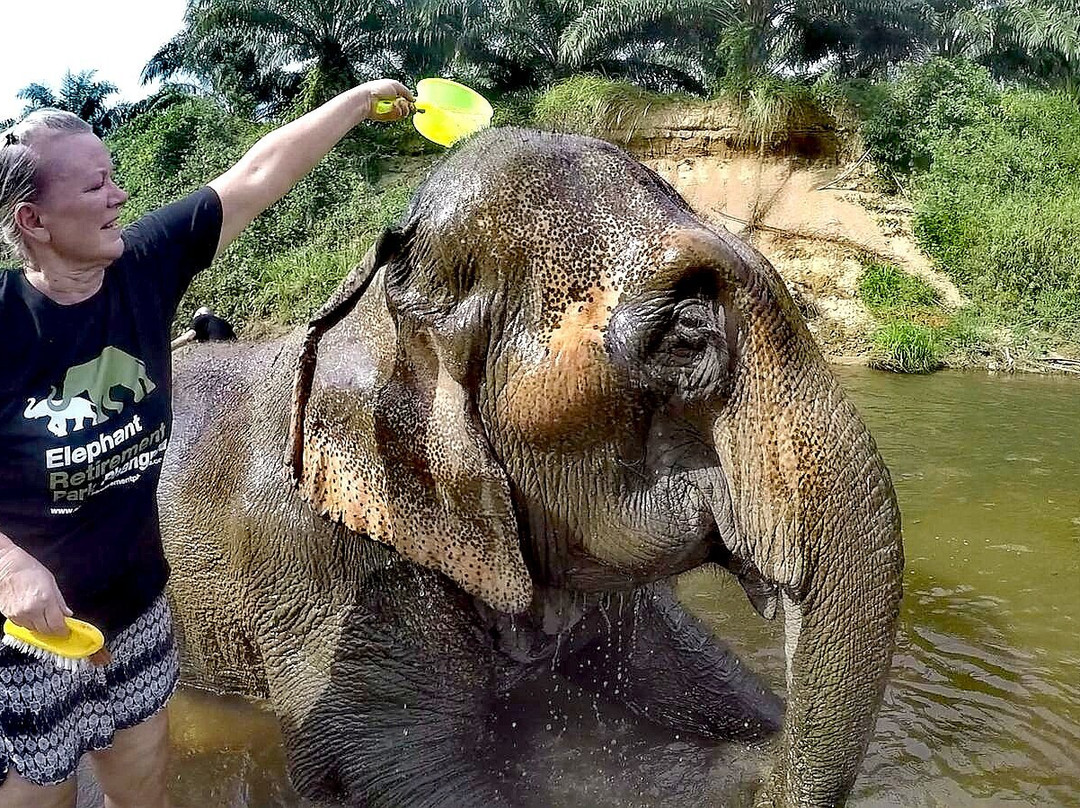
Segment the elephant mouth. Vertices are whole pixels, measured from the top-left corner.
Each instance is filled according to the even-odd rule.
[[[766,620],[771,620],[776,616],[780,593],[779,586],[764,577],[753,562],[739,554],[736,549],[746,544],[740,540],[734,516],[734,510],[725,485],[720,492],[714,487],[703,493],[712,505],[712,527],[707,538],[709,553],[706,561],[724,569],[735,577],[755,611]]]
[[[714,550],[710,555],[709,561],[723,568],[732,574],[741,586],[750,604],[761,617],[771,621],[776,617],[780,594],[780,589],[776,584],[764,578],[752,563],[736,556],[722,544],[718,534]]]

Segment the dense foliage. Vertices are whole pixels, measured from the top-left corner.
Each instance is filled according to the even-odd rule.
[[[867,126],[867,139],[881,160],[910,181],[915,203],[915,233],[924,249],[969,295],[996,318],[1026,331],[1050,332],[1075,342],[1080,341],[1080,152],[1080,108],[1070,95],[1026,89],[998,89],[987,70],[970,63],[935,60],[909,69],[890,88],[890,96]]]
[[[963,129],[989,121],[1000,104],[1000,91],[986,69],[966,60],[950,60],[939,57],[905,71],[885,88],[886,95],[878,108],[862,125],[863,136],[879,164],[903,176],[928,170],[942,139],[955,135]]]

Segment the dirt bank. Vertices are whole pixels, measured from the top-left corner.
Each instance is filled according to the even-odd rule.
[[[770,260],[783,277],[829,360],[866,362],[871,352],[870,335],[878,323],[858,298],[857,287],[862,267],[859,258],[877,257],[925,280],[939,291],[944,308],[954,310],[968,303],[950,280],[932,268],[911,237],[910,210],[903,202],[866,189],[864,165],[854,166],[794,158],[740,154],[679,159],[663,158],[642,160],[672,184],[701,215],[751,242]]]

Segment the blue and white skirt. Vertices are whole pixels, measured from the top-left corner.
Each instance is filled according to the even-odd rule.
[[[164,707],[175,688],[180,674],[171,618],[165,596],[161,595],[135,622],[106,644],[113,660],[105,666],[69,672],[0,644],[0,785],[10,769],[36,785],[55,785],[72,776],[83,753],[110,747],[115,732],[142,723]]]

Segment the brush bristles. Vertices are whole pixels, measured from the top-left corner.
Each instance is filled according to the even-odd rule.
[[[74,672],[91,666],[86,658],[76,658],[66,657],[46,650],[4,633],[2,643],[14,649],[45,662],[50,662],[60,669]]]

